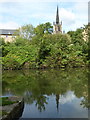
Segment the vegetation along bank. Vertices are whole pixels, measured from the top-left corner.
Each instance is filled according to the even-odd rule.
[[[17,37],[11,42],[5,42],[4,39],[0,38],[1,45],[0,46],[2,54],[1,58],[0,62],[1,61],[3,69],[11,69],[34,68],[56,68],[75,67],[77,67],[88,66],[90,61],[89,51],[90,51],[89,43],[90,29],[89,25],[86,25],[82,28],[80,28],[75,31],[69,31],[68,33],[58,34],[52,34],[53,30],[52,31],[52,26],[49,22],[47,23],[38,25],[35,29],[31,24],[23,26],[19,29],[18,29],[16,34],[18,33]]]

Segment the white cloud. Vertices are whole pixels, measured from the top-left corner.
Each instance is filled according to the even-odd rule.
[[[76,2],[74,7],[75,11],[79,12],[77,13],[85,14],[87,12],[88,14],[88,4],[89,3],[85,2],[80,3],[82,2]]]
[[[75,14],[70,11],[69,11],[66,9],[62,8],[61,10],[60,8],[60,17],[64,23],[64,24],[68,25],[69,24],[75,23]]]
[[[61,96],[60,99],[60,103],[63,104],[70,102],[75,99],[76,95],[75,97],[74,92],[68,91],[66,94]]]
[[[18,24],[12,21],[11,22],[1,23],[0,24],[0,29],[16,29],[20,27]]]
[[[4,27],[4,29],[6,25],[9,28],[15,28],[24,24],[33,24],[35,26],[41,23],[48,22],[54,23],[53,22],[55,21],[56,17],[56,9],[57,1],[57,0],[42,0],[44,1],[39,0],[35,1],[29,0],[12,0],[0,0],[1,3],[2,1],[2,4],[0,4],[0,20],[3,21],[0,25],[0,27]],[[73,6],[71,3],[71,7],[68,3],[68,0],[64,0],[64,1],[61,0],[60,2],[62,2],[59,7],[60,20],[62,20],[63,24],[63,30],[67,31],[70,30],[74,30],[79,27],[83,26],[83,24],[86,24],[88,20],[87,4],[87,0],[83,0],[82,2],[77,2],[77,0],[74,1]],[[64,8],[61,4],[66,1],[67,2],[65,7]],[[49,2],[56,2],[56,3],[47,3]],[[33,2],[37,2],[36,4]],[[58,1],[59,4],[59,0],[58,0]],[[11,1],[10,3],[8,2]],[[16,3],[11,3],[14,2]],[[73,2],[72,0],[71,2]],[[44,2],[46,3],[43,3]]]
[[[65,32],[72,30],[76,30],[78,28],[83,27],[83,25],[88,24],[88,6],[87,2],[81,2],[83,3],[77,2],[73,4],[75,5],[72,7],[72,6],[66,9],[64,9],[64,10],[61,14],[61,15],[63,22],[63,30],[67,31]]]

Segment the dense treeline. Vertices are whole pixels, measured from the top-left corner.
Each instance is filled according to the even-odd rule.
[[[5,43],[4,40],[0,39],[1,41],[2,57],[2,61],[3,69],[12,69],[31,68],[55,68],[72,67],[76,67],[87,66],[89,62],[89,58],[88,54],[89,48],[88,46],[89,42],[84,40],[82,32],[89,27],[87,26],[86,26],[83,28],[78,29],[75,31],[70,31],[66,34],[52,34],[53,30],[51,25],[48,21],[48,23],[38,25],[35,29],[32,25],[26,25],[22,27],[17,31],[19,34],[15,39],[13,42],[9,43],[10,42]]]

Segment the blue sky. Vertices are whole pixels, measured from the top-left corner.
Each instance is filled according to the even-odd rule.
[[[63,26],[62,26],[64,31],[74,30],[78,28],[83,27],[83,25],[88,23],[88,1],[86,0],[81,0],[83,1],[77,0],[79,1],[75,0],[76,1],[72,0],[73,1],[67,0],[48,0],[39,0],[35,1],[31,0],[23,0],[23,3],[22,0],[0,0],[0,30],[1,28],[6,29],[15,29],[23,25],[28,24],[32,24],[33,26],[37,26],[39,24],[47,22],[51,22],[53,25],[53,22],[55,22],[56,15],[56,11],[57,3],[59,8],[59,12],[60,22],[62,19]]]

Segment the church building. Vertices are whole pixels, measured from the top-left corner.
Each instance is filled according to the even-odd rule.
[[[56,22],[53,23],[53,34],[62,33],[62,20],[60,23],[59,18],[59,14],[58,5],[57,7],[56,18]]]

